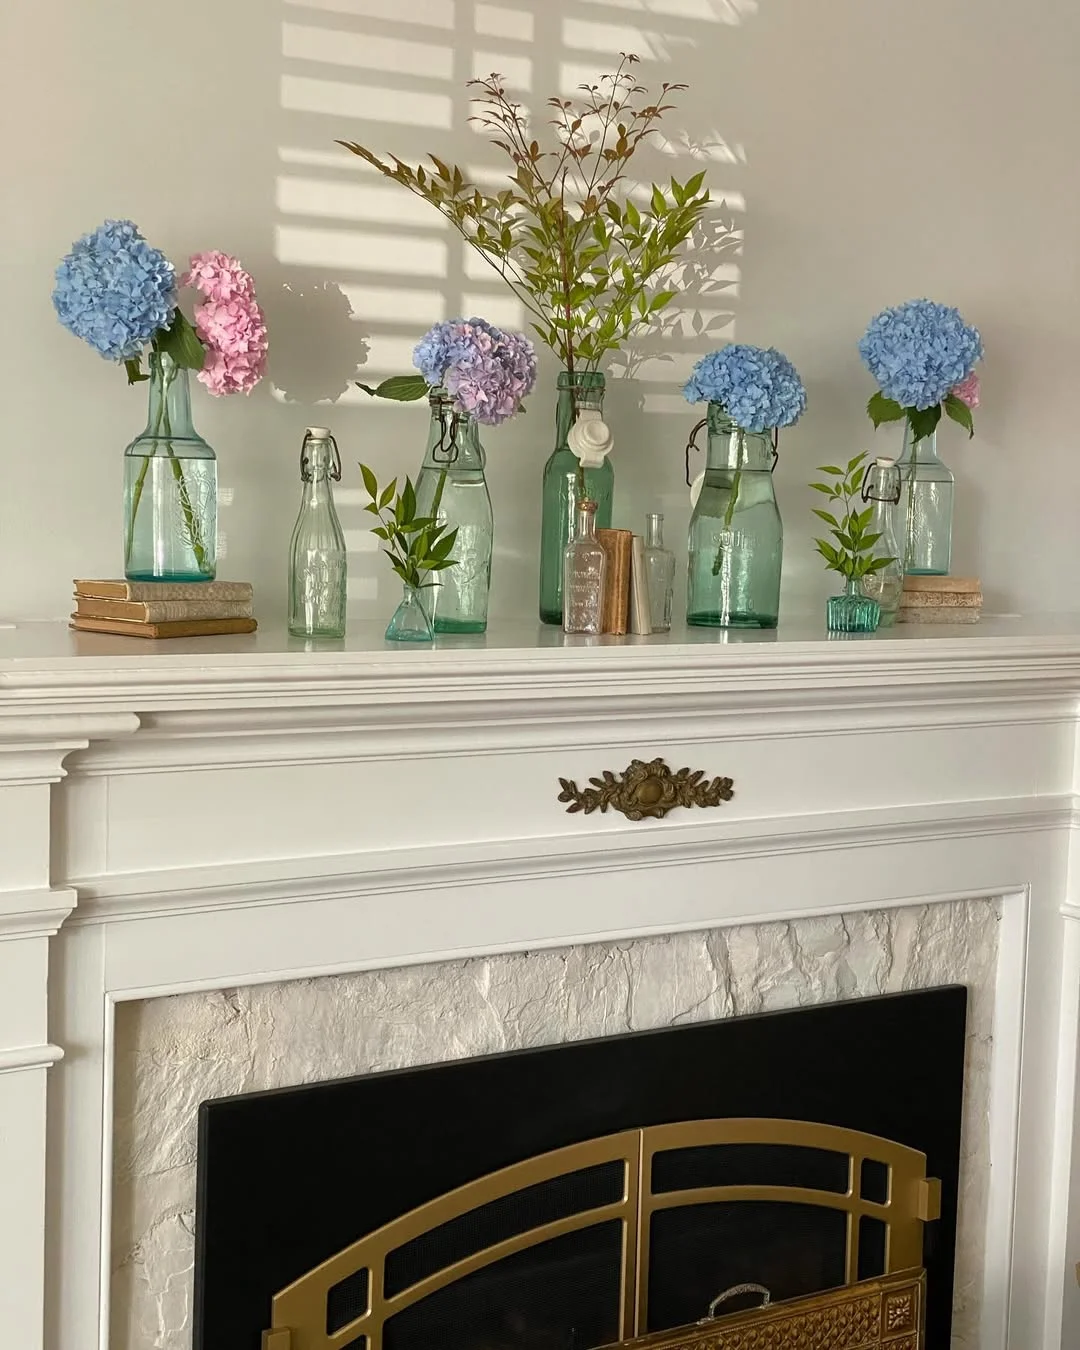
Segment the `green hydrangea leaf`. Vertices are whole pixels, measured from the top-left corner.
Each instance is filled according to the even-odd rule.
[[[205,349],[196,332],[178,306],[168,327],[158,330],[153,339],[154,350],[169,355],[177,367],[197,371],[202,370],[206,354]]]
[[[389,377],[376,386],[356,382],[361,389],[373,397],[378,397],[394,401],[415,401],[425,397],[429,389],[427,382],[421,374]]]
[[[900,404],[878,391],[869,400],[867,406],[867,412],[874,424],[875,429],[884,423],[901,420],[905,415],[905,411]]]
[[[946,414],[953,420],[967,430],[969,434],[969,439],[974,436],[973,411],[961,400],[951,393],[946,399],[944,405]]]

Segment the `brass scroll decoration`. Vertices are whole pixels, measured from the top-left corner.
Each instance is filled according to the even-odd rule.
[[[559,802],[570,803],[566,812],[590,814],[598,809],[604,814],[611,808],[635,821],[647,818],[663,819],[675,807],[715,807],[733,798],[733,779],[725,777],[706,778],[704,771],[685,768],[673,772],[661,757],[648,762],[636,759],[619,776],[607,770],[599,777],[589,778],[590,786],[579,789],[574,780],[560,778]]]

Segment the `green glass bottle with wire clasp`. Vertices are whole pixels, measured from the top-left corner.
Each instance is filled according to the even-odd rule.
[[[686,452],[694,445],[693,435],[707,425],[708,439],[706,466],[689,523],[687,623],[691,626],[774,629],[778,622],[783,545],[783,527],[773,485],[772,470],[776,460],[775,441],[771,432],[751,433],[737,426],[719,403],[710,402],[706,418],[695,428]]]
[[[563,570],[565,553],[576,522],[579,498],[596,502],[595,522],[597,528],[608,528],[611,524],[615,475],[610,459],[606,457],[600,466],[582,469],[580,460],[570,448],[568,439],[572,427],[583,412],[602,413],[606,377],[600,371],[559,373],[555,447],[543,471],[539,595],[539,612],[542,623],[560,625],[563,620]],[[584,477],[584,495],[579,491]]]
[[[433,389],[429,395],[430,419],[428,441],[423,464],[416,481],[417,513],[421,516],[433,515],[438,524],[458,532],[452,554],[456,565],[431,575],[433,585],[424,589],[424,601],[436,633],[451,634],[484,633],[487,625],[494,534],[492,506],[485,476],[485,454],[475,419],[468,413],[456,411],[445,389]]]

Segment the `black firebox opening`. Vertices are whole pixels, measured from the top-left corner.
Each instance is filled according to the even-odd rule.
[[[941,1220],[926,1226],[927,1350],[947,1350],[950,1334],[966,1019],[966,989],[950,987],[601,1039],[205,1102],[199,1112],[194,1350],[259,1350],[273,1295],[333,1254],[411,1209],[492,1171],[570,1144],[634,1128],[701,1119],[748,1117],[812,1121],[878,1135],[926,1153],[928,1174],[942,1181]],[[392,1350],[592,1350],[617,1336],[620,1229],[616,1222],[565,1235],[472,1274],[388,1322],[383,1340]],[[755,1280],[787,1298],[843,1283],[844,1218],[835,1211],[789,1204],[751,1203],[674,1208],[654,1215],[649,1286],[650,1331],[694,1321],[721,1286]],[[534,1188],[401,1247],[386,1270],[387,1293],[521,1226],[523,1205],[530,1224],[606,1202],[621,1186],[619,1167],[608,1163]],[[777,1183],[844,1192],[844,1159],[825,1151],[760,1146],[672,1151],[656,1158],[655,1190],[742,1184],[767,1171]],[[332,1294],[327,1321],[347,1326],[367,1300],[355,1279]],[[863,1218],[859,1278],[879,1274],[883,1266],[883,1234]],[[872,1199],[887,1182],[868,1161],[860,1178],[861,1194]]]

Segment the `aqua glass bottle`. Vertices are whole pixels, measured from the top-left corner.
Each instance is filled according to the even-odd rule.
[[[905,514],[904,564],[906,573],[914,575],[948,575],[951,567],[952,531],[955,480],[953,474],[938,456],[936,432],[915,442],[910,423],[905,422],[903,451],[899,463],[902,497]]]
[[[539,610],[542,623],[561,624],[563,617],[562,593],[564,556],[576,519],[579,499],[589,499],[596,503],[595,521],[597,528],[610,528],[614,490],[614,468],[607,457],[599,467],[582,469],[579,459],[569,447],[568,438],[572,426],[583,411],[602,412],[605,381],[601,372],[564,372],[559,373],[555,447],[543,472]]]
[[[213,580],[217,572],[217,466],[214,452],[192,425],[188,371],[175,365],[170,355],[154,352],[149,357],[149,411],[147,427],[125,450],[124,497],[124,576],[135,581],[194,582]]]
[[[721,405],[710,402],[707,415],[708,441],[706,468],[690,521],[689,536],[687,623],[692,626],[774,629],[778,622],[783,543],[783,528],[773,486],[772,469],[775,458],[771,433],[749,433],[735,425]]]
[[[451,398],[442,390],[433,390],[429,397],[431,415],[426,454],[416,482],[417,511],[420,516],[434,515],[439,524],[458,533],[451,556],[457,561],[453,567],[432,574],[433,585],[424,592],[435,633],[484,633],[487,623],[493,543],[493,513],[485,475],[485,453],[479,439],[478,426],[471,415],[455,411]]]
[[[291,635],[305,638],[341,639],[345,634],[347,590],[347,554],[344,534],[335,508],[332,483],[341,479],[341,463],[336,443],[326,427],[308,427],[302,444],[300,458],[300,472],[303,485],[301,505],[290,542],[288,628]]]
[[[878,602],[880,609],[880,627],[890,627],[894,622],[902,599],[904,572],[904,529],[906,514],[903,505],[899,470],[895,460],[879,457],[867,468],[862,489],[862,500],[871,508],[872,514],[866,533],[880,536],[873,547],[873,557],[891,559],[887,564],[861,577],[861,593]]]

